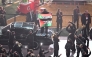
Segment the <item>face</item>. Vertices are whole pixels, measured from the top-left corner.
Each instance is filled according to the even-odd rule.
[[[77,38],[76,34],[75,37],[76,38]]]
[[[88,13],[88,10],[86,10],[85,13]]]

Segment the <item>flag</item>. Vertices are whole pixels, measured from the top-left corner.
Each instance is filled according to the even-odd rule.
[[[51,26],[52,26],[52,15],[50,14],[38,14],[39,21],[40,25],[40,27]]]

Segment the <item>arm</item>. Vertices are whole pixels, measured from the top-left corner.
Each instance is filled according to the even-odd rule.
[[[67,30],[69,33],[69,28],[68,30],[69,24],[66,28],[66,32]]]
[[[60,32],[56,35],[59,36],[60,36],[60,35],[62,31],[61,29]]]
[[[44,51],[44,55],[45,54],[49,53],[49,51]]]

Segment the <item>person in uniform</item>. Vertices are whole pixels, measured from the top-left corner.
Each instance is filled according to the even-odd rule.
[[[58,9],[56,16],[57,14],[57,21],[56,19],[57,27],[57,31],[58,33],[59,29],[62,29],[62,21],[63,23],[62,18],[62,13],[60,9]]]
[[[58,53],[59,49],[59,40],[60,42],[59,37],[62,31],[61,29],[60,32],[56,32],[53,36],[54,46],[54,57],[59,57]]]
[[[54,57],[58,57],[59,45],[58,41],[59,42],[58,36],[56,35],[55,34],[53,38],[54,40]]]
[[[17,41],[15,41],[13,48],[14,53],[15,51],[20,55],[18,56],[23,57],[22,50],[22,44]]]
[[[8,40],[9,52],[12,48],[13,49],[14,42],[16,39],[15,32],[10,30],[8,30],[8,36],[9,40]]]
[[[32,31],[33,30],[30,30],[28,35],[27,36],[26,40],[27,40],[28,45],[28,49],[33,49],[34,47],[34,35]]]
[[[91,22],[91,17],[89,13],[88,14],[88,10],[86,10],[85,13],[82,14],[81,19],[82,26],[84,26],[86,31],[87,35],[89,35],[89,30]]]
[[[90,29],[89,35],[91,40],[92,40],[92,26]]]
[[[70,50],[72,46],[71,44],[72,42],[70,38],[69,39],[68,37],[67,42],[65,46],[66,52],[66,57],[70,57]]]
[[[76,50],[75,47],[75,37],[74,36],[76,31],[76,27],[74,23],[70,22],[69,21],[69,25],[66,27],[66,31],[70,32],[69,33],[68,39],[69,38],[71,39],[71,43],[72,47],[71,45],[72,54],[74,54]]]
[[[84,50],[87,52],[88,52],[87,47],[85,44],[86,42],[84,41],[86,41],[84,37],[83,38],[82,34],[77,35],[79,36],[75,35],[76,43],[77,52],[77,56],[75,57],[79,57],[81,50],[81,45],[82,45]]]
[[[77,21],[77,29],[79,27],[79,23],[78,25],[79,21],[79,11],[80,13],[79,8],[78,6],[74,9],[73,13],[74,21],[75,24]]]
[[[6,0],[2,0],[2,5],[5,5],[6,4]]]

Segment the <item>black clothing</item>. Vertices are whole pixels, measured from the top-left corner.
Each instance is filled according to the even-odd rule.
[[[89,54],[84,51],[86,50],[82,49],[81,48],[82,56],[83,57],[89,57],[91,55],[91,51],[90,50]],[[85,55],[85,53],[86,53],[86,54]]]
[[[70,23],[72,24],[72,26],[68,25],[66,28],[66,30],[70,33],[67,40],[71,40],[70,41],[71,48],[70,48],[74,54],[76,50],[75,47],[75,39],[74,35],[76,30],[75,23],[74,25],[71,21]],[[68,52],[69,54],[71,53],[69,52]],[[68,57],[69,57],[69,56],[68,55]]]
[[[56,16],[57,14],[57,21],[56,19],[57,25],[57,31],[59,31],[59,26],[61,30],[62,28],[62,21],[63,23],[62,18],[62,12],[57,12]]]
[[[77,22],[77,29],[79,26],[78,21],[79,23],[79,17],[78,12],[79,14],[79,9],[74,9],[73,13],[74,17],[74,23]]]
[[[2,53],[2,47],[0,47],[0,53]]]
[[[79,36],[79,37],[83,43],[84,44],[86,44],[86,39],[83,37]]]
[[[58,41],[59,42],[58,36],[54,36],[56,37],[53,37],[54,41],[54,57],[58,57],[59,45]]]
[[[71,40],[70,41],[67,41],[66,45],[65,45],[65,49],[66,49],[66,55],[67,57],[70,57],[70,50],[72,46],[71,44]],[[69,40],[69,39],[68,39]]]
[[[39,26],[40,27],[38,16],[38,12],[34,13],[34,16],[35,24]]]
[[[23,57],[22,52],[22,48],[21,50],[22,46],[23,45],[18,44],[14,44],[13,51],[17,51],[17,53],[21,56],[19,57]]]
[[[90,29],[89,25],[91,24],[91,17],[89,13],[83,13],[81,17],[81,21],[82,25],[85,25],[85,29],[87,30],[87,34],[89,35],[89,27]]]
[[[45,57],[45,54],[49,53],[49,51],[44,51],[40,46],[39,55],[41,57]]]
[[[14,43],[14,42],[16,39],[15,33],[14,35],[12,32],[13,31],[9,32],[8,33],[9,38],[8,36],[9,40],[8,42],[9,50],[13,49]]]
[[[86,49],[85,40],[83,37],[78,37],[77,39],[76,37],[76,42],[77,52],[77,56],[78,58],[81,50],[80,44],[81,45],[82,43],[83,49],[87,50]]]
[[[30,34],[28,34],[26,39],[28,44],[28,49],[33,49],[34,47],[34,34],[32,33]]]
[[[88,35],[86,31],[86,30],[85,26],[82,30],[82,36],[86,39],[87,43],[87,48],[89,46],[89,42]]]
[[[40,0],[41,4],[44,4],[44,0]]]
[[[72,23],[73,26],[68,25],[66,28],[66,32],[67,31],[70,33],[74,34],[76,30],[75,24]],[[70,27],[70,28],[69,29],[69,27]]]
[[[89,33],[89,34],[91,41],[92,39],[92,26]]]
[[[0,18],[0,26],[6,26],[7,25],[5,16],[3,15],[1,15]]]
[[[68,37],[67,42],[65,46],[66,52],[66,56],[69,57],[70,55],[70,51],[71,49],[74,54],[75,52],[76,51],[74,41],[75,43],[75,39],[73,34],[70,34]]]
[[[86,21],[88,20],[88,24],[92,23],[91,22],[91,17],[89,13],[85,14],[87,13],[83,13],[81,17],[81,19],[82,25],[86,25]],[[86,17],[87,17],[87,18],[86,19]]]
[[[26,22],[34,22],[34,17],[33,19],[34,13],[32,11],[26,14]]]
[[[2,5],[5,5],[6,0],[2,0]]]

